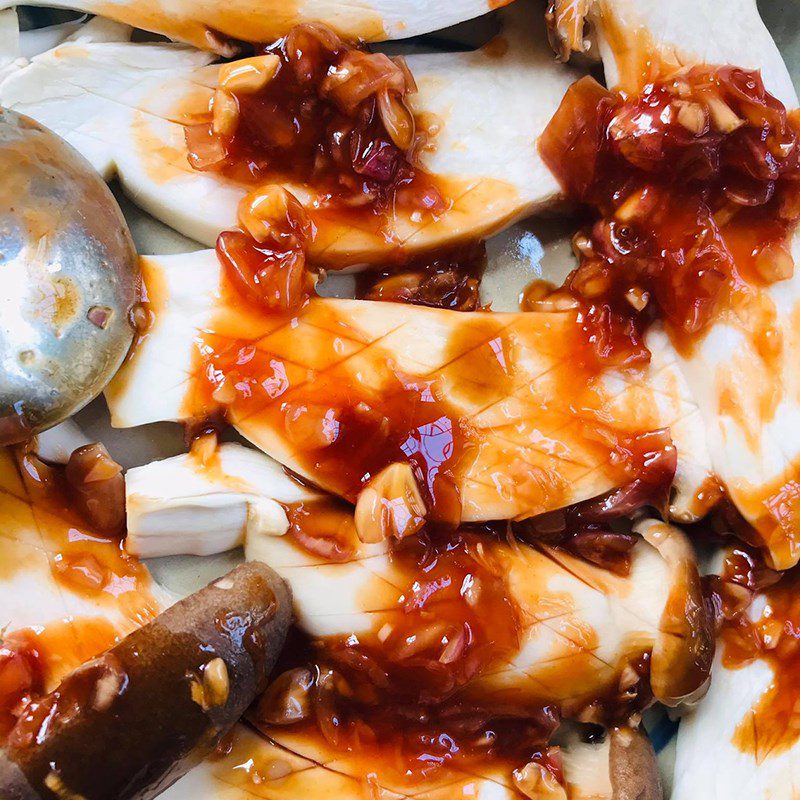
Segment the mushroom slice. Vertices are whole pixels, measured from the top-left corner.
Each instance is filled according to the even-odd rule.
[[[107,392],[113,426],[128,427],[160,420],[185,420],[223,409],[236,429],[276,460],[328,490],[355,502],[364,478],[399,460],[413,463],[422,493],[435,495],[431,517],[477,521],[527,517],[594,497],[631,481],[633,472],[616,455],[619,443],[657,429],[697,431],[695,411],[673,362],[657,358],[639,373],[581,368],[582,333],[573,309],[554,313],[462,313],[398,304],[313,298],[296,314],[271,314],[221,295],[221,268],[213,251],[186,255],[143,259],[151,324]],[[698,464],[703,458],[701,435],[689,452]],[[352,451],[341,436],[352,435]]]
[[[668,6],[656,0],[589,0],[588,18],[597,35],[608,86],[636,87],[643,76],[642,70],[657,68],[652,62],[653,53],[672,66],[703,64],[730,64],[746,69],[759,70],[768,89],[789,108],[797,106],[796,95],[781,55],[759,14],[756,0],[734,0],[726,5],[726,13],[721,16],[715,0],[677,0]]]
[[[756,530],[775,568],[788,568],[800,560],[798,481],[800,474],[800,375],[796,367],[800,354],[800,334],[795,323],[800,307],[800,275],[796,274],[765,286],[755,280],[748,287],[748,300],[739,308],[722,310],[703,338],[678,360],[704,420],[713,468],[735,505]],[[721,15],[714,0],[681,0],[669,3],[610,0],[591,4],[589,12],[600,42],[608,84],[636,92],[660,70],[668,74],[683,66],[707,62],[760,70],[766,87],[790,109],[799,104],[780,54],[760,19],[754,0],[734,0]],[[764,253],[764,266],[775,275],[785,275],[792,266],[783,247]],[[800,252],[796,233],[789,242],[793,254]]]
[[[319,494],[311,491],[289,477],[279,465],[256,451],[233,443],[221,445],[208,464],[204,463],[193,453],[182,455],[129,470],[126,474],[127,552],[142,558],[181,554],[208,555],[225,551],[243,545],[246,536],[284,535],[290,526],[282,505],[318,498]]]
[[[454,548],[473,569],[461,593],[466,603],[475,602],[478,609],[489,602],[496,631],[508,631],[507,646],[497,645],[498,657],[464,687],[464,697],[483,703],[512,693],[530,703],[559,703],[566,714],[575,714],[611,692],[619,682],[621,694],[639,681],[629,670],[643,654],[648,654],[651,686],[657,698],[670,706],[693,702],[705,691],[713,641],[699,589],[699,579],[692,549],[679,530],[652,520],[639,524],[645,539],[635,544],[629,574],[620,576],[547,546],[516,545],[467,532]],[[365,642],[375,637],[388,650],[393,628],[402,622],[402,608],[415,593],[416,569],[395,557],[392,542],[363,543],[358,537],[351,508],[322,497],[306,497],[286,505],[291,523],[289,530],[247,528],[244,553],[248,559],[266,562],[292,586],[298,624],[312,637],[358,637]],[[168,509],[173,503],[169,490],[180,492],[188,469],[198,470],[209,490],[236,506],[238,497],[225,491],[227,478],[224,474],[210,475],[181,455],[139,468],[141,481],[150,469],[162,485],[161,501]],[[182,553],[182,542],[165,529],[163,554]],[[278,486],[286,503],[292,488]],[[252,453],[265,462],[261,470],[268,470],[266,457]],[[504,594],[508,602],[498,603],[497,594]],[[446,581],[460,583],[453,572]],[[269,483],[260,491],[268,498]]]
[[[170,608],[111,648],[68,675],[53,692],[28,704],[9,733],[0,756],[0,788],[4,796],[27,798],[51,797],[120,798],[143,800],[157,795],[211,751],[263,689],[285,639],[290,620],[290,597],[284,584],[266,565],[243,565]]]
[[[176,0],[166,5],[148,0],[48,0],[49,6],[78,10],[105,17],[229,56],[232,46],[226,39],[258,43],[284,35],[295,25],[308,22],[321,22],[330,26],[342,36],[354,40],[375,41],[410,37],[436,30],[468,20],[505,5],[512,0],[456,0],[443,6],[408,0],[399,3],[388,0],[372,0],[355,4],[330,0],[304,0],[300,3],[283,0],[236,0],[232,3],[223,3],[218,0]],[[9,8],[15,4],[3,0],[0,7]]]
[[[436,800],[465,796],[485,800],[513,800],[521,796],[508,769],[488,764],[471,765],[463,771],[451,766],[444,766],[421,779],[394,782],[389,760],[348,758],[317,734],[299,734],[290,727],[259,726],[260,734],[243,726],[237,727],[225,753],[200,765],[162,795],[163,800],[178,800],[186,796],[212,796],[223,789],[230,800],[244,800],[256,793],[271,800],[289,800],[293,797],[335,796],[341,800],[362,800],[365,782],[382,797],[399,799],[418,792]],[[570,800],[662,800],[655,755],[645,733],[628,729],[613,730],[591,741],[583,741],[575,730],[565,727],[556,734],[557,750],[561,760],[566,797]]]
[[[356,267],[383,262],[392,251],[410,253],[491,234],[523,217],[555,203],[561,190],[533,145],[577,74],[553,63],[546,44],[543,23],[528,4],[518,3],[503,12],[504,28],[501,36],[477,52],[410,55],[406,60],[418,90],[406,97],[419,124],[432,132],[430,145],[417,153],[421,169],[428,174],[442,203],[432,213],[401,203],[379,219],[325,212],[328,189],[278,174],[260,176],[261,183],[279,183],[302,200],[317,229],[309,255],[326,267]],[[220,71],[208,54],[174,44],[78,44],[63,44],[10,75],[0,86],[0,102],[52,128],[85,155],[107,179],[117,173],[126,192],[147,212],[189,237],[213,247],[220,232],[236,226],[238,204],[255,187],[214,171],[197,171],[189,164],[186,127],[207,120]]]
[[[778,577],[744,549],[726,551],[718,560],[727,562],[719,577],[712,577],[723,614],[711,686],[704,701],[680,722],[678,734],[672,799],[681,800],[703,797],[711,800],[757,798],[789,798],[800,779],[800,731],[796,724],[800,695],[795,677],[797,673],[800,612],[797,568],[784,574],[777,583],[771,583]],[[715,749],[713,770],[702,750],[713,740]]]
[[[87,520],[78,515],[73,505],[64,501],[66,482],[63,468],[44,464],[34,453],[20,454],[0,447],[0,560],[4,565],[0,579],[0,605],[3,627],[13,630],[65,619],[75,619],[74,624],[63,626],[64,649],[83,653],[80,619],[102,620],[102,642],[109,645],[117,634],[126,634],[152,618],[170,602],[170,597],[152,582],[146,567],[125,554],[116,535],[106,536],[93,529]],[[87,641],[96,638],[91,631],[85,637]]]

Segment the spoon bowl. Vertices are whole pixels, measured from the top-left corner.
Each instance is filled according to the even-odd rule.
[[[106,184],[86,160],[57,135],[27,117],[0,108],[0,340],[0,443],[20,440],[65,420],[97,396],[119,367],[133,339],[131,311],[138,297],[139,275],[135,248],[121,211]]]

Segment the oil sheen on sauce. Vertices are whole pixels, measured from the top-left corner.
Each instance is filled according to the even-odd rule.
[[[622,393],[607,391],[602,373],[591,358],[585,359],[580,329],[571,313],[465,315],[434,309],[414,309],[410,316],[402,305],[311,299],[293,311],[268,311],[250,304],[225,278],[212,320],[197,336],[193,374],[185,399],[184,418],[203,418],[222,411],[230,422],[283,464],[332,492],[354,502],[366,482],[388,465],[399,461],[411,463],[432,520],[445,521],[524,517],[565,506],[627,484],[636,477],[637,451],[646,452],[650,444],[640,433],[667,425],[653,395],[631,381]]]
[[[755,699],[736,728],[733,737],[733,744],[744,753],[752,755],[759,764],[794,747],[800,739],[800,695],[796,678],[800,663],[800,574],[796,568],[781,575],[766,567],[761,556],[753,550],[741,546],[727,556],[720,580],[716,584],[723,619],[721,628],[722,662],[726,669],[735,670],[742,669],[755,662],[765,663],[772,672],[771,681],[761,696]],[[757,613],[753,613],[749,607],[754,598],[758,599]]]
[[[385,252],[400,246],[405,234],[438,218],[449,206],[436,182],[418,166],[418,151],[431,145],[423,123],[408,108],[406,97],[417,89],[404,61],[350,47],[323,24],[298,25],[276,42],[257,48],[260,55],[249,61],[270,74],[268,81],[244,86],[220,72],[220,82],[207,117],[186,126],[188,158],[193,169],[215,172],[252,191],[242,204],[264,209],[259,187],[280,185],[299,196],[310,219],[308,247],[313,258],[325,257],[322,266],[332,267],[336,252],[344,249],[337,240],[344,236],[358,252],[359,234],[363,241],[383,242]]]
[[[450,780],[454,788],[466,776],[489,773],[510,784],[513,772],[531,762],[543,765],[561,781],[558,755],[546,746],[562,715],[582,712],[596,722],[619,721],[651,701],[647,684],[649,652],[644,642],[630,642],[620,654],[621,663],[601,677],[593,655],[597,633],[585,622],[580,630],[577,617],[563,633],[581,643],[564,647],[564,657],[536,668],[529,686],[481,690],[476,686],[518,655],[531,614],[557,616],[556,607],[572,619],[571,599],[535,582],[555,571],[552,562],[543,569],[516,567],[535,602],[522,611],[507,583],[517,546],[510,544],[503,526],[462,527],[459,531],[430,525],[426,530],[391,547],[392,572],[388,579],[398,594],[394,607],[374,615],[372,631],[312,640],[298,634],[288,643],[273,686],[249,718],[270,741],[314,748],[333,754],[342,770],[361,778],[370,775],[379,787],[430,788]],[[350,510],[340,502],[327,500],[322,507],[290,507],[290,536],[298,546],[330,562],[346,562],[356,557],[358,544]],[[622,692],[618,687],[622,673],[631,679]],[[573,700],[562,706],[561,698],[572,694]]]
[[[145,567],[125,553],[120,539],[97,533],[77,514],[61,467],[48,466],[21,447],[15,450],[0,448],[0,576],[14,584],[15,576],[24,572],[26,581],[32,576],[49,599],[41,605],[53,616],[30,628],[19,628],[11,617],[11,628],[0,633],[0,737],[9,729],[25,698],[50,691],[64,674],[114,643],[117,635],[126,633],[151,619],[159,610],[151,591],[150,579]],[[116,625],[109,620],[118,615]],[[69,609],[80,609],[77,616]]]
[[[695,66],[686,68],[648,61],[638,79],[611,93],[588,77],[572,86],[539,143],[541,154],[568,194],[588,209],[592,220],[572,241],[580,263],[560,289],[532,286],[525,306],[535,310],[545,304],[575,302],[580,309],[587,346],[601,364],[644,364],[650,357],[644,336],[654,323],[662,323],[677,351],[695,369],[712,370],[714,411],[727,426],[725,436],[740,436],[754,463],[760,459],[770,437],[764,434],[796,400],[790,375],[793,333],[779,314],[771,285],[793,277],[791,238],[800,216],[798,118],[767,92],[759,74],[734,67]],[[733,500],[759,532],[776,565],[792,566],[800,552],[796,536],[796,464],[790,464],[771,480],[728,481]],[[719,339],[707,340],[709,333],[724,329],[739,343],[730,357],[711,352],[711,346],[725,350]]]

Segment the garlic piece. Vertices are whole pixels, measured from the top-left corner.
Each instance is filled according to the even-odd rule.
[[[279,56],[272,54],[242,59],[222,65],[219,71],[219,87],[230,93],[237,94],[254,94],[264,89],[276,75],[280,62]]]
[[[512,777],[515,786],[521,793],[531,800],[568,800],[565,788],[557,779],[555,775],[543,765],[535,761],[531,761],[523,768],[514,770]]]
[[[214,133],[218,135],[227,136],[231,136],[235,133],[239,120],[239,109],[238,102],[233,94],[221,89],[217,89],[213,97],[212,104],[212,109],[213,119],[212,124]]]
[[[205,667],[203,671],[203,690],[204,696],[209,707],[220,706],[224,705],[227,701],[230,689],[230,683],[228,671],[225,661],[221,658],[217,657],[210,661]]]
[[[647,306],[650,297],[649,292],[643,290],[637,286],[631,286],[625,293],[625,298],[634,310],[640,312]]]
[[[677,120],[679,124],[691,133],[698,136],[702,134],[706,131],[708,124],[707,113],[700,104],[686,101],[678,101],[674,104],[678,107],[677,116]]]
[[[381,120],[395,145],[400,149],[406,151],[412,147],[415,134],[415,123],[414,118],[400,95],[387,90],[377,94],[377,107]]]
[[[424,525],[427,511],[424,501],[419,491],[411,466],[407,463],[396,462],[386,467],[374,477],[360,493],[356,504],[355,515],[355,524],[359,539],[365,543],[376,543],[393,537],[400,539],[415,533]]]
[[[705,100],[708,108],[713,126],[719,131],[726,134],[733,132],[744,124],[744,121],[738,117],[732,109],[720,98],[712,94]]]
[[[238,214],[239,223],[256,241],[263,242],[270,237],[285,231],[290,212],[295,213],[300,204],[292,194],[280,185],[276,184],[266,184],[247,194],[239,203]]]
[[[83,795],[73,792],[67,788],[60,776],[55,771],[51,770],[44,779],[44,783],[47,788],[61,800],[86,800]]]

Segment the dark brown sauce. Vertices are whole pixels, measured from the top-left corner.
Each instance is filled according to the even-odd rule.
[[[592,208],[596,221],[575,237],[581,265],[568,278],[563,290],[579,302],[588,344],[600,362],[625,365],[649,359],[643,336],[654,319],[662,319],[677,347],[687,354],[724,310],[734,310],[762,358],[773,364],[781,344],[774,344],[775,312],[760,289],[792,274],[793,266],[787,238],[800,217],[800,153],[796,118],[765,90],[759,74],[731,67],[702,66],[661,75],[635,93],[609,92],[588,77],[572,86],[539,142],[541,155],[571,198]]]
[[[360,299],[407,303],[460,311],[473,311],[481,309],[480,292],[480,282],[486,267],[486,251],[483,241],[434,251],[379,271],[371,270],[358,273],[356,277],[356,298]]]

